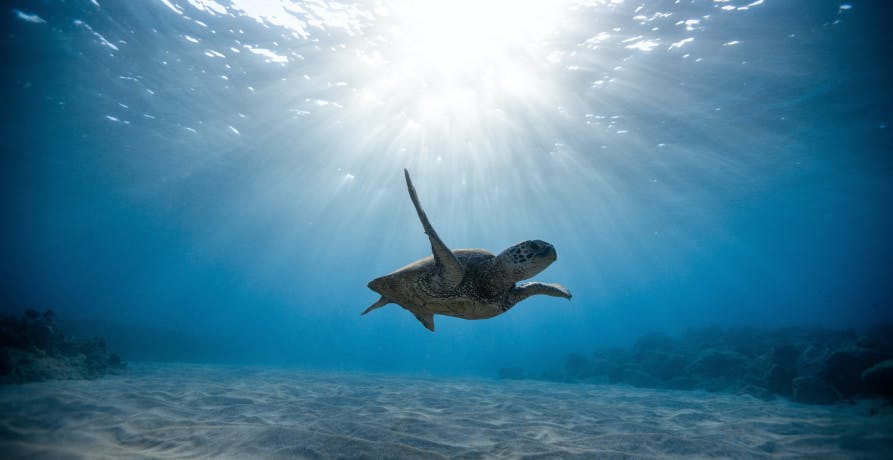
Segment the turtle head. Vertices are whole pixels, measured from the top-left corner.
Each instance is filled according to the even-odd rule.
[[[544,270],[557,259],[557,253],[552,245],[542,240],[528,240],[511,246],[496,257],[496,263],[499,270],[503,272],[513,283],[533,277]]]

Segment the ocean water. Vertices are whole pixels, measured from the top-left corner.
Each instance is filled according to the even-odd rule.
[[[131,365],[129,374],[96,381],[29,384],[2,390],[3,448],[16,455],[58,457],[353,457],[380,447],[381,456],[628,456],[659,457],[884,456],[893,445],[883,423],[855,406],[827,408],[743,395],[495,379],[502,368],[544,376],[565,371],[568,354],[632,345],[641,335],[657,331],[674,337],[698,328],[809,328],[862,331],[893,318],[893,135],[891,4],[878,0],[560,0],[554,1],[4,0],[0,12],[3,61],[0,274],[3,313],[51,309],[72,335],[101,336]],[[396,304],[359,316],[377,297],[365,284],[431,252],[403,182],[407,168],[433,226],[450,249],[481,248],[496,253],[520,241],[539,238],[554,245],[559,258],[533,280],[567,286],[574,298],[531,297],[501,316],[477,322],[437,315],[434,334]]]

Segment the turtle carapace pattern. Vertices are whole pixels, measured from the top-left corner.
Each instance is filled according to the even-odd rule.
[[[434,314],[444,315],[467,319],[486,319],[502,314],[526,298],[539,294],[570,299],[572,294],[562,285],[537,282],[517,283],[535,276],[557,259],[557,253],[552,245],[542,240],[528,240],[512,246],[496,256],[482,249],[461,249],[452,251],[445,245],[431,225],[420,203],[408,171],[404,170],[408,191],[424,230],[431,243],[432,255],[419,260],[369,282],[368,287],[382,296],[364,311],[362,315],[393,302],[409,311],[428,329],[434,332]]]

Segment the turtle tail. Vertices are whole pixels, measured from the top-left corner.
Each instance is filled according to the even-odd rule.
[[[360,314],[365,315],[371,311],[386,305],[387,304],[391,302],[383,296],[381,296],[380,299],[373,304]]]

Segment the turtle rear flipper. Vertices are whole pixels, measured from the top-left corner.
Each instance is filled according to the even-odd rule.
[[[429,330],[433,333],[435,331],[433,315],[432,313],[423,313],[413,312],[414,316]]]
[[[421,205],[416,192],[409,175],[408,170],[404,169],[407,186],[411,199],[424,229],[430,240],[437,274],[435,276],[443,289],[450,290],[456,288],[461,282],[465,274],[464,269],[453,252],[442,241],[430,223]],[[433,326],[429,329],[434,330]]]
[[[383,296],[381,296],[380,299],[373,304],[360,314],[365,315],[371,311],[386,305],[391,302],[389,300]]]

